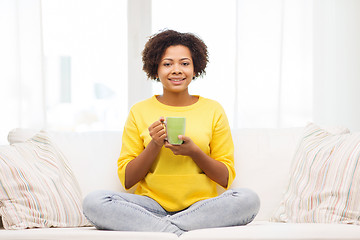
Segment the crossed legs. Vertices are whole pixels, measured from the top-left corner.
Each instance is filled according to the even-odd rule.
[[[216,197],[200,201],[192,205],[186,209],[178,212],[168,212],[161,207],[156,201],[148,197],[127,193],[107,191],[97,191],[89,194],[84,200],[83,206],[85,215],[91,223],[100,229],[127,231],[142,231],[171,232],[180,235],[185,231],[204,228],[246,225],[254,219],[260,207],[260,202],[258,197],[252,190],[240,188],[242,189],[231,189]]]

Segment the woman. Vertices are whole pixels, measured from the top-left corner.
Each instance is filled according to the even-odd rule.
[[[138,103],[131,108],[124,130],[121,151],[118,163],[118,175],[125,189],[129,189],[137,184],[135,194],[104,191],[98,191],[87,196],[84,201],[84,214],[97,228],[102,229],[130,231],[153,231],[172,232],[179,235],[186,231],[203,228],[245,225],[253,220],[259,209],[259,197],[249,189],[231,189],[218,196],[216,188],[217,184],[228,190],[235,176],[233,154],[234,148],[228,120],[222,107],[215,101],[198,96],[189,94],[188,86],[195,78],[204,75],[208,59],[207,48],[203,41],[193,34],[181,33],[171,30],[165,30],[151,37],[145,46],[143,53],[143,69],[149,78],[161,82],[163,86],[163,93]],[[178,137],[184,142],[180,145],[172,145],[166,141],[166,133],[163,122],[166,117],[186,117],[186,133]]]

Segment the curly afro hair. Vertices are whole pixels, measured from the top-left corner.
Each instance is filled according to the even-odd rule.
[[[168,47],[173,46],[182,45],[188,47],[191,53],[192,58],[194,65],[194,69],[195,77],[202,76],[206,74],[205,69],[207,65],[208,61],[208,53],[206,44],[200,38],[195,35],[191,33],[182,33],[172,30],[164,30],[150,37],[142,53],[143,69],[147,75],[149,79],[158,81],[157,76],[158,67],[162,57]]]

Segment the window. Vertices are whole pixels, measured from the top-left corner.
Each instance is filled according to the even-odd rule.
[[[261,0],[184,0],[180,2],[161,0],[33,0],[22,1],[3,0],[0,4],[0,29],[3,33],[0,46],[0,61],[4,67],[0,73],[0,102],[4,115],[0,131],[0,143],[6,142],[7,133],[14,128],[47,128],[53,130],[122,130],[130,106],[136,102],[162,92],[160,83],[148,81],[142,71],[141,52],[148,36],[165,28],[194,33],[200,36],[208,46],[210,62],[205,76],[194,81],[190,86],[190,93],[218,100],[225,109],[232,128],[304,126],[306,122],[312,120],[313,54],[312,50],[313,36],[313,0],[275,1]]]
[[[58,130],[85,130],[122,129],[128,112],[127,99],[127,0],[42,0],[42,8],[43,38],[45,62],[46,108],[46,115],[48,128]]]

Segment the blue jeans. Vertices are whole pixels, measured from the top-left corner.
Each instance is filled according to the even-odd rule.
[[[250,190],[241,188],[242,189],[231,189],[216,197],[200,201],[183,210],[176,212],[169,212],[165,210],[154,200],[148,197],[127,193],[107,191],[98,191],[91,193],[84,199],[83,208],[84,214],[95,227],[99,229],[127,231],[171,232],[180,236],[183,232],[196,229],[233,226],[245,225],[251,222],[255,217],[258,212],[260,204],[259,196]]]

